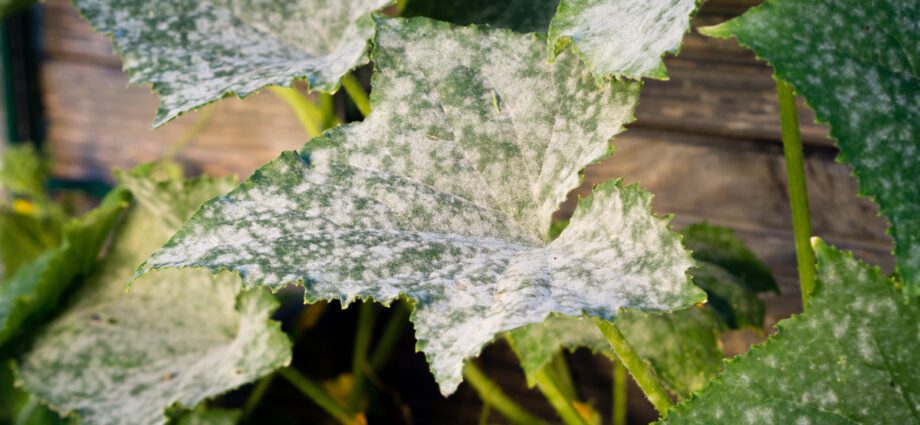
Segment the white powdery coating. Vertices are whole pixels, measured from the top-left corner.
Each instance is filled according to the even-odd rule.
[[[662,56],[666,53],[678,53],[684,34],[689,30],[691,17],[697,6],[699,0],[562,0],[557,13],[549,25],[549,47],[556,52],[570,41],[596,74],[600,76],[624,76],[637,79],[647,76],[658,78],[666,78]]]
[[[685,274],[692,262],[664,221],[651,214],[648,194],[615,181],[599,187],[591,201],[583,201],[567,231],[553,243],[542,242],[552,213],[577,181],[577,171],[605,154],[608,141],[631,116],[639,85],[623,82],[598,84],[572,55],[563,55],[553,66],[542,61],[542,43],[531,36],[473,28],[457,28],[425,19],[385,20],[380,23],[374,59],[376,65],[374,111],[364,123],[334,129],[307,144],[301,153],[289,152],[265,166],[233,193],[207,203],[175,237],[147,261],[145,268],[194,266],[238,271],[249,284],[278,288],[302,280],[309,300],[372,298],[386,303],[403,293],[417,301],[414,319],[420,349],[426,353],[443,394],[452,393],[461,381],[463,362],[502,332],[544,320],[551,312],[612,318],[621,307],[655,310],[678,309],[700,300],[703,294],[690,285]]]
[[[285,2],[262,0],[170,0],[151,2],[143,0],[77,0],[76,4],[96,29],[111,36],[116,49],[121,53],[132,84],[151,83],[162,100],[154,125],[158,126],[185,112],[232,94],[244,97],[268,85],[290,85],[292,80],[306,78],[312,87],[326,91],[334,90],[341,76],[353,68],[366,62],[368,39],[374,34],[370,13],[387,5],[391,0],[300,0]]]
[[[110,254],[75,297],[75,301],[40,333],[20,364],[20,375],[25,387],[59,411],[76,413],[82,422],[94,424],[162,424],[166,422],[165,409],[175,404],[190,407],[258,378],[290,362],[290,343],[270,317],[277,304],[265,291],[252,291],[238,295],[241,280],[228,274],[214,279],[205,270],[166,270],[142,276],[126,294],[125,289],[138,263],[176,228],[166,223],[183,221],[173,214],[191,213],[202,200],[226,190],[226,184],[204,180],[185,191],[180,182],[165,190],[152,181],[128,176],[124,178],[140,203],[133,208],[119,232]],[[189,205],[174,204],[161,210],[145,207],[197,195],[197,202]]]

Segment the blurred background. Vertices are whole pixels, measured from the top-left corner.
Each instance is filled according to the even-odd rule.
[[[244,100],[226,99],[152,130],[151,125],[158,101],[147,87],[127,87],[127,78],[107,39],[94,32],[67,0],[50,0],[7,18],[2,25],[2,110],[0,148],[19,143],[35,143],[51,156],[52,188],[81,190],[98,197],[112,185],[111,171],[170,155],[177,144],[184,146],[175,155],[189,174],[237,175],[243,178],[283,150],[296,149],[308,139],[288,104],[267,91]],[[572,213],[578,195],[587,195],[592,184],[617,177],[636,182],[655,194],[654,205],[658,214],[674,214],[675,228],[703,220],[732,228],[774,272],[783,293],[763,295],[767,305],[766,333],[776,321],[801,310],[775,88],[769,67],[733,41],[701,37],[695,31],[687,36],[680,56],[667,58],[670,81],[646,81],[635,122],[613,142],[616,148],[613,158],[587,168],[584,185],[573,192],[557,214],[562,219]],[[835,163],[836,151],[824,125],[814,123],[813,113],[803,104],[799,104],[814,234],[889,271],[892,265],[890,239],[885,235],[886,224],[871,201],[857,197],[857,183],[846,166]],[[415,353],[408,329],[384,377],[383,398],[399,407],[393,421],[416,423],[477,423],[480,401],[467,385],[449,399],[441,398],[421,354]],[[350,347],[357,308],[342,311],[334,304],[315,319],[323,326],[310,326],[295,349],[296,361],[320,378],[334,379],[334,371],[348,369]],[[480,364],[511,395],[533,411],[552,418],[553,411],[538,392],[527,390],[516,358],[501,342],[487,349]],[[610,364],[605,358],[578,351],[570,356],[573,374],[584,394],[605,416],[609,416]],[[758,0],[710,0],[702,8],[693,26],[713,25],[740,14]],[[747,331],[727,334],[723,342],[727,355],[739,354],[766,335]],[[630,420],[636,424],[652,420],[656,415],[636,387],[630,393]],[[280,383],[269,390],[268,397],[290,398],[293,404],[309,402]],[[333,99],[342,114],[360,119],[343,95]],[[295,293],[278,314],[293,316],[301,305]],[[300,420],[325,420],[306,406]],[[367,83],[368,68],[358,73]]]

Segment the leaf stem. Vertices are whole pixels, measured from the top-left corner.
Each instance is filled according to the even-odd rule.
[[[375,306],[373,302],[369,301],[361,302],[353,351],[352,362],[352,391],[349,398],[349,404],[352,409],[356,411],[360,410],[361,399],[364,393],[365,376],[365,368],[367,365],[367,357],[375,322]]]
[[[296,89],[291,87],[272,86],[268,88],[276,95],[287,102],[310,137],[316,137],[322,133],[323,125],[323,113],[321,109]]]
[[[560,352],[553,356],[550,364],[553,368],[553,372],[555,380],[558,384],[563,393],[568,399],[573,400],[578,398],[577,390],[573,381],[571,375],[564,353],[560,351]]]
[[[781,120],[783,145],[787,171],[789,197],[792,211],[793,226],[803,305],[807,304],[808,299],[815,286],[815,260],[810,241],[812,234],[810,219],[804,164],[802,142],[800,133],[797,113],[796,100],[792,86],[787,82],[777,78],[777,89]]]
[[[370,358],[370,367],[375,372],[381,370],[391,357],[395,345],[399,341],[409,316],[409,310],[408,306],[402,303],[398,303],[393,308],[392,314],[380,335],[379,339]]]
[[[353,74],[349,73],[344,76],[341,80],[341,83],[346,92],[355,104],[364,117],[369,116],[371,109],[369,98],[363,86]]]
[[[163,155],[163,160],[171,160],[184,148],[198,137],[202,132],[208,128],[216,112],[216,105],[209,105],[200,110],[198,118],[191,127],[182,134],[181,138],[171,145]]]
[[[245,404],[242,412],[240,416],[240,423],[246,422],[246,421],[252,414],[258,406],[274,380],[275,375],[274,373],[264,377],[257,382]]]
[[[505,394],[498,385],[490,379],[477,367],[471,362],[465,366],[463,374],[466,382],[470,384],[478,394],[485,404],[489,405],[513,423],[520,425],[548,425],[546,422],[527,411],[516,403]]]
[[[537,386],[556,411],[565,424],[570,425],[588,425],[587,421],[583,418],[575,408],[573,404],[573,400],[567,396],[558,381],[552,372],[553,365],[549,364],[538,372],[535,377],[535,381]]]
[[[621,361],[615,360],[613,374],[613,425],[626,425],[628,404],[627,403],[628,398],[627,389],[627,372],[625,367]]]
[[[653,371],[647,368],[640,356],[636,353],[616,326],[609,321],[597,320],[598,326],[614,350],[618,358],[633,377],[646,396],[663,418],[667,416],[668,410],[673,403],[667,391],[663,389]]]
[[[278,370],[276,374],[284,378],[340,423],[344,425],[351,425],[355,424],[358,415],[352,413],[342,406],[323,389],[321,385],[311,380],[293,368],[289,367],[285,367]]]

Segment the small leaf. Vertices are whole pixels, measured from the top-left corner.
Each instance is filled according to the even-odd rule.
[[[127,203],[129,196],[126,191],[116,190],[109,194],[99,208],[81,217],[67,222],[62,229],[61,245],[45,252],[32,261],[19,267],[14,275],[0,285],[0,346],[7,343],[15,336],[23,333],[33,325],[38,323],[58,306],[59,299],[65,290],[69,288],[76,278],[90,271],[112,228]]]
[[[869,267],[845,253],[816,240],[815,247],[818,263],[818,282],[804,313],[779,323],[777,332],[764,343],[728,363],[724,372],[704,390],[672,410],[664,423],[769,423],[786,424],[809,423],[841,423],[904,424],[920,422],[917,403],[920,398],[920,339],[917,335],[917,325],[920,321],[920,309],[916,302],[906,303],[892,282],[876,268]]]
[[[556,55],[570,45],[585,61],[596,75],[622,77],[637,79],[644,77],[667,79],[667,72],[662,57],[666,53],[678,54],[684,34],[690,30],[690,21],[702,0],[562,0],[549,28],[549,49]]]
[[[889,231],[894,240],[898,271],[902,277],[906,297],[920,296],[920,184],[916,184],[920,173],[920,33],[917,23],[920,7],[918,1],[890,0],[867,2],[856,0],[817,0],[809,2],[786,0],[771,0],[720,26],[703,29],[704,34],[720,37],[736,37],[739,43],[750,48],[774,67],[777,77],[790,82],[814,109],[818,120],[831,124],[830,133],[840,149],[838,160],[852,166],[860,186],[860,193],[873,199],[891,223]]]
[[[21,356],[19,373],[25,387],[63,413],[74,413],[88,424],[158,424],[166,422],[165,409],[176,404],[189,407],[267,374],[290,362],[290,340],[269,317],[278,304],[270,294],[256,290],[239,293],[240,279],[227,273],[213,278],[206,271],[174,270],[152,273],[137,280],[129,292],[124,291],[137,264],[165,240],[205,199],[223,192],[231,186],[232,180],[200,179],[155,181],[148,176],[153,167],[148,166],[118,176],[121,185],[134,194],[135,202],[118,232],[109,254],[71,299],[72,303],[37,335],[32,348]]]
[[[366,62],[368,39],[373,35],[373,23],[369,14],[389,4],[391,0],[305,0],[262,2],[235,0],[209,1],[187,0],[75,0],[76,5],[97,30],[110,36],[116,49],[122,56],[132,84],[150,83],[162,100],[153,126],[159,126],[183,113],[233,94],[243,98],[268,85],[290,86],[293,79],[306,79],[312,88],[328,92],[336,90],[343,75]]]
[[[550,244],[546,238],[553,212],[579,180],[578,171],[608,154],[608,141],[631,118],[639,85],[626,82],[597,82],[576,58],[564,54],[554,66],[543,61],[543,41],[533,36],[473,27],[459,27],[419,18],[410,20],[380,19],[373,57],[376,67],[373,113],[362,123],[333,129],[307,144],[300,153],[288,152],[263,167],[231,194],[208,202],[162,249],[152,256],[141,270],[189,266],[235,270],[250,284],[279,288],[296,281],[305,284],[307,301],[338,298],[346,305],[357,298],[370,298],[387,303],[403,294],[414,300],[418,348],[426,353],[443,394],[451,394],[459,384],[464,361],[504,331],[543,320],[551,313],[600,316],[611,320],[622,306],[655,311],[686,307],[702,300],[703,293],[689,284],[686,273],[692,262],[664,220],[651,214],[649,193],[615,180],[596,187],[591,198],[581,200],[569,227]],[[499,111],[492,105],[495,95],[502,100]]]

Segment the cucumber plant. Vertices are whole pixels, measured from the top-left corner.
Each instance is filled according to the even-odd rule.
[[[772,0],[703,33],[736,39],[775,66],[805,313],[781,323],[766,343],[723,365],[718,336],[729,329],[762,327],[765,307],[756,294],[779,289],[767,269],[729,230],[705,224],[689,226],[682,236],[651,211],[651,194],[617,179],[596,185],[566,223],[551,217],[588,165],[613,154],[609,142],[632,121],[643,78],[668,78],[662,55],[677,53],[699,3],[695,0],[520,0],[508,2],[413,0],[390,4],[384,0],[208,1],[75,0],[75,5],[96,29],[110,36],[134,84],[149,83],[162,100],[153,126],[230,95],[245,96],[268,87],[291,104],[311,138],[299,151],[284,152],[241,183],[205,177],[187,180],[167,161],[117,173],[118,186],[96,210],[78,219],[60,219],[60,231],[18,263],[4,261],[5,282],[0,288],[0,348],[12,361],[22,389],[60,413],[86,423],[234,422],[252,413],[209,409],[201,403],[257,379],[247,409],[258,403],[274,376],[287,380],[341,424],[366,423],[361,390],[367,369],[374,310],[369,302],[408,304],[417,342],[443,395],[448,396],[466,379],[489,406],[514,423],[544,423],[505,395],[473,361],[487,344],[503,337],[518,357],[528,384],[540,390],[565,424],[592,424],[602,420],[594,407],[580,399],[561,352],[584,346],[615,361],[614,424],[625,424],[625,376],[628,371],[666,423],[920,423],[920,372],[917,368],[920,208],[920,110],[920,5],[916,0],[842,1]],[[793,90],[803,95],[838,142],[842,161],[852,165],[863,194],[871,197],[890,221],[897,265],[891,277],[812,237]],[[292,285],[303,286],[305,303],[362,301],[347,401],[291,367],[291,342],[271,316],[277,305],[271,294]],[[319,105],[292,86],[295,79],[321,94],[344,88],[366,119],[338,126],[323,94]],[[351,71],[373,62],[370,97]]]

